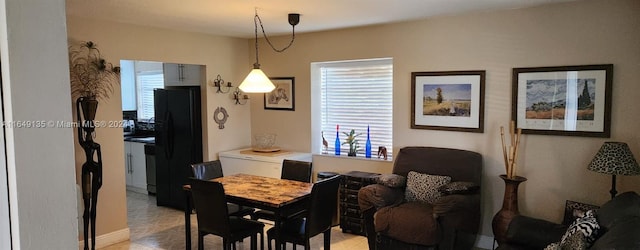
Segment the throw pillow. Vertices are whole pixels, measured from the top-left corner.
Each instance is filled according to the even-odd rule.
[[[406,183],[406,178],[403,176],[395,174],[382,174],[377,177],[376,182],[378,184],[393,188],[404,187]]]
[[[575,233],[571,235],[560,244],[560,249],[565,250],[580,250],[587,249],[587,244],[585,235],[581,233]]]
[[[586,241],[584,235],[580,233],[576,233],[569,236],[565,242],[561,244],[557,242],[549,244],[549,245],[544,248],[544,250],[583,250],[587,249],[586,245]]]
[[[596,219],[594,210],[589,210],[582,215],[582,217],[579,217],[570,225],[565,234],[562,238],[560,245],[566,244],[570,241],[574,234],[582,234],[585,240],[585,244],[587,248],[591,246],[595,241],[599,231],[600,227]]]
[[[479,190],[480,186],[472,182],[453,182],[446,184],[438,188],[439,192],[440,192],[445,195],[458,194],[470,194],[475,193]]]
[[[405,191],[405,199],[408,201],[418,201],[427,203],[432,204],[436,202],[441,196],[441,194],[438,190],[439,187],[448,183],[451,181],[451,177],[447,176],[443,176],[424,174],[412,171],[409,171],[407,178],[407,187]]]

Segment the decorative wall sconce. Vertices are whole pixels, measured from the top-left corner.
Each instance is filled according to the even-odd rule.
[[[220,75],[218,74],[215,80],[213,81],[214,87],[217,87],[216,93],[228,93],[230,90],[232,86],[232,83],[230,82],[226,82],[222,79]]]
[[[247,102],[249,98],[249,97],[238,88],[236,88],[236,89],[233,93],[233,99],[235,100],[235,104],[238,105],[245,105]]]

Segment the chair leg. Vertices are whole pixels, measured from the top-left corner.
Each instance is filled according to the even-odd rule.
[[[251,235],[250,242],[251,240],[250,249],[253,250],[257,250],[257,234],[253,234],[255,235]]]
[[[262,232],[259,233],[260,239],[260,244],[261,248],[259,249],[264,250],[264,233]]]
[[[204,250],[204,238],[203,240],[204,234],[202,232],[198,231],[198,250]]]
[[[272,250],[272,248],[271,244],[272,238],[271,238],[267,236],[267,238],[268,250]]]
[[[331,229],[329,228],[323,233],[324,235],[324,249],[326,250],[330,250],[331,234]]]

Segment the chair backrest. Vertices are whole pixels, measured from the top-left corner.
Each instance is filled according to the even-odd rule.
[[[193,177],[200,180],[208,180],[216,178],[223,177],[222,167],[219,159],[214,161],[204,162],[191,165]]]
[[[197,216],[197,224],[199,230],[221,236],[226,236],[231,234],[231,228],[228,212],[227,204],[223,186],[220,182],[207,181],[191,178],[191,192],[196,211],[198,211]]]
[[[293,180],[298,181],[305,182],[309,183],[311,181],[312,169],[312,163],[303,161],[291,160],[285,159],[282,164],[281,179]]]
[[[474,152],[465,150],[445,148],[427,147],[405,147],[400,149],[394,163],[393,172],[395,174],[401,175],[406,177],[410,171],[435,175],[451,176],[452,181],[467,181],[481,184],[482,167],[483,163],[481,154]]]
[[[305,231],[308,237],[312,237],[323,232],[331,227],[334,213],[337,207],[338,197],[338,191],[341,175],[337,175],[318,182],[314,184],[311,193],[311,199],[309,203],[308,214],[306,218]]]

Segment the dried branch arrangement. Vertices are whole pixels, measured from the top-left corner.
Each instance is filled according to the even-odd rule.
[[[114,87],[119,85],[120,81],[120,67],[114,65],[108,62],[103,58],[98,49],[96,44],[91,41],[84,42],[70,41],[69,52],[70,79],[71,85],[72,97],[76,98],[81,97],[100,99],[108,99],[110,94],[114,92]]]
[[[518,148],[520,141],[521,133],[522,129],[518,128],[516,133],[515,125],[515,121],[511,121],[509,129],[510,141],[511,145],[507,147],[505,143],[505,136],[504,127],[501,126],[500,129],[502,145],[503,155],[504,159],[507,178],[512,179],[516,176],[516,165],[518,154]]]

